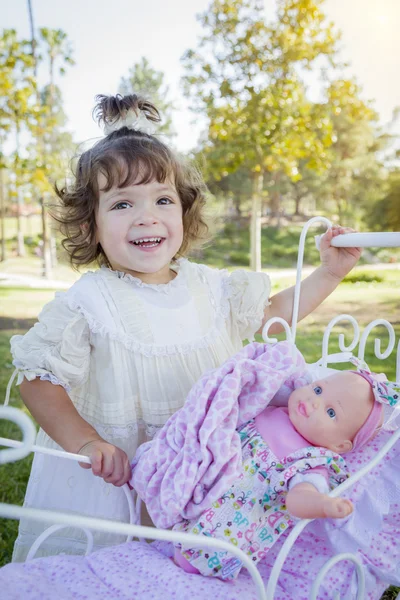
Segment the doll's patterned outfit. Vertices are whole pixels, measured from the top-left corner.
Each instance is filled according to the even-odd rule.
[[[328,450],[307,445],[281,457],[276,455],[257,429],[256,420],[252,420],[239,429],[242,446],[243,469],[240,476],[225,494],[197,519],[186,520],[175,526],[174,530],[214,537],[227,541],[238,547],[251,557],[255,564],[264,557],[282,533],[293,524],[295,519],[290,516],[286,508],[286,495],[291,485],[306,481],[313,483],[321,492],[326,493],[344,481],[348,476],[343,458]],[[196,568],[202,575],[215,576],[224,579],[233,579],[237,577],[242,566],[241,560],[226,552],[205,547],[181,548],[181,555],[187,561],[182,561],[178,553],[175,554],[176,560],[184,569],[193,572]],[[269,407],[266,411],[271,427],[279,426],[280,436],[291,435],[293,427],[289,420],[286,409]]]

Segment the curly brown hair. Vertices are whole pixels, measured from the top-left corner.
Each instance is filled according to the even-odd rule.
[[[55,189],[61,201],[60,211],[52,214],[59,223],[64,237],[62,243],[69,256],[71,264],[76,268],[96,261],[100,265],[110,265],[101,245],[96,241],[96,211],[99,200],[99,191],[98,178],[101,173],[106,179],[106,185],[102,190],[107,191],[115,186],[123,188],[132,184],[144,184],[155,180],[163,184],[169,177],[173,180],[182,205],[184,235],[182,244],[175,258],[186,255],[194,246],[199,245],[207,239],[208,228],[204,217],[204,208],[207,189],[201,174],[195,167],[179,157],[166,145],[155,136],[141,131],[122,126],[109,134],[79,156],[74,175],[75,179],[73,185]],[[161,120],[158,110],[151,102],[134,94],[126,96],[108,96],[100,95],[96,97],[97,103],[93,113],[99,123],[110,126],[123,119],[129,111],[134,111],[138,117],[142,111],[149,121],[157,122]]]

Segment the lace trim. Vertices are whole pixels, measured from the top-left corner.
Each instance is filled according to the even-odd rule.
[[[106,437],[110,435],[123,439],[128,439],[138,434],[140,428],[144,429],[148,439],[153,439],[154,437],[163,426],[164,425],[147,424],[142,418],[138,422],[134,422],[121,426],[95,425],[95,429],[102,437]]]
[[[170,281],[166,283],[162,284],[152,284],[143,282],[140,278],[124,272],[111,269],[105,266],[102,266],[101,269],[105,269],[111,273],[116,275],[120,279],[128,281],[132,283],[139,288],[143,288],[152,289],[158,292],[167,294],[172,288],[177,286],[180,282],[182,278],[180,275],[180,264],[185,259],[178,259],[174,265],[170,269],[176,272],[176,276]]]
[[[222,300],[217,304],[209,283],[202,271],[200,271],[199,276],[202,281],[207,284],[210,298],[210,302],[215,311],[215,321],[209,332],[199,339],[192,342],[188,342],[183,344],[175,344],[158,346],[153,344],[147,344],[139,342],[127,334],[111,328],[97,320],[88,310],[81,306],[78,300],[70,293],[60,296],[61,301],[65,303],[70,309],[78,312],[85,318],[92,333],[99,334],[103,337],[108,337],[113,340],[121,342],[127,350],[134,352],[138,352],[147,357],[156,356],[164,356],[178,354],[187,354],[195,350],[203,348],[208,348],[211,344],[219,335],[230,309]]]
[[[232,283],[229,274],[226,270],[222,270],[221,275],[222,273],[222,282],[221,305],[221,313],[225,320],[227,319],[230,313],[230,306],[229,299],[232,295]]]
[[[116,437],[123,439],[128,439],[137,434],[139,429],[139,425],[136,421],[122,426],[113,426],[97,424],[95,426],[96,431],[103,437],[106,438],[111,435],[113,438]]]
[[[43,381],[50,381],[54,385],[58,385],[64,388],[68,394],[71,390],[71,387],[66,383],[62,381],[50,372],[40,368],[36,369],[25,369],[21,361],[16,360],[12,362],[18,371],[18,375],[16,385],[20,385],[25,377],[29,382],[39,377]]]

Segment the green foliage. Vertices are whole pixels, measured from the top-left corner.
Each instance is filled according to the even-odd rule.
[[[381,199],[375,203],[367,217],[368,226],[373,230],[378,231],[386,230],[387,231],[400,231],[400,169],[391,173],[388,183],[389,188],[387,194]]]
[[[33,59],[29,52],[29,43],[26,39],[19,40],[15,29],[6,29],[1,33],[0,40],[0,145],[5,136],[13,127],[17,127],[21,128],[21,121],[29,116],[30,111],[32,108],[32,100],[36,84],[32,76]]]
[[[344,278],[343,283],[348,283],[352,284],[359,283],[378,283],[383,281],[385,279],[377,273],[355,271],[350,273]]]
[[[193,255],[193,259],[221,268],[228,266],[249,266],[249,222],[247,218],[235,218],[229,221],[219,220],[217,229],[210,243],[200,251],[196,251]],[[280,228],[264,224],[261,231],[261,255],[263,268],[294,268],[297,264],[299,238],[302,227],[301,223],[293,223]],[[398,285],[398,274],[397,270],[389,271],[373,271],[357,270],[350,273],[343,281],[350,283],[371,283],[390,280],[391,284]],[[400,261],[400,249],[392,248],[388,249],[374,248],[361,258],[360,264],[364,264],[370,260],[390,263]],[[317,266],[320,262],[319,254],[312,235],[306,237],[304,264]],[[393,273],[394,280],[388,279],[388,273]],[[313,233],[322,233],[322,229]]]
[[[323,168],[324,149],[332,143],[330,136],[330,124],[321,106],[317,108],[306,99],[305,86],[299,76],[299,66],[311,67],[317,57],[326,56],[331,57],[335,51],[337,38],[319,8],[321,2],[308,0],[280,0],[277,5],[276,19],[271,23],[266,22],[263,3],[257,0],[214,0],[208,10],[200,18],[204,31],[196,51],[188,50],[183,58],[186,71],[184,86],[186,94],[192,98],[194,107],[205,112],[209,118],[209,138],[203,151],[215,162],[215,172],[234,171],[243,165],[252,172],[283,170],[289,177],[296,178],[298,161],[306,156]]]
[[[243,219],[223,224],[211,243],[199,253],[195,253],[195,258],[221,268],[228,265],[237,266],[249,266],[249,229],[247,220]],[[261,233],[261,260],[263,268],[272,267],[293,267],[297,265],[298,245],[300,226],[291,226],[281,229],[270,226],[263,226]],[[314,240],[309,236],[306,241],[305,254],[307,264],[318,264],[319,254],[315,246]]]
[[[199,17],[204,30],[196,49],[187,50],[183,58],[186,74],[183,81],[185,94],[192,100],[192,108],[208,116],[209,126],[201,147],[201,154],[205,161],[207,182],[214,193],[221,192],[233,203],[237,214],[248,210],[242,188],[247,187],[247,198],[257,194],[251,187],[253,173],[265,173],[263,193],[259,200],[270,205],[271,215],[278,215],[284,206],[293,205],[297,215],[306,201],[313,206],[326,206],[343,221],[359,224],[364,212],[382,195],[385,184],[384,175],[376,153],[388,142],[376,127],[376,114],[368,103],[361,101],[361,90],[354,81],[335,77],[338,64],[337,53],[339,35],[326,20],[323,10],[323,0],[278,0],[274,16],[266,21],[264,3],[258,0],[214,0],[207,11]],[[316,76],[319,70],[325,83],[321,87],[322,102],[310,102],[305,75],[311,69]],[[331,82],[327,85],[323,73],[329,64]],[[241,184],[232,176],[240,173]]]

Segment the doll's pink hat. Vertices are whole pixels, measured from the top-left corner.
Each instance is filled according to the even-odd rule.
[[[372,409],[367,419],[353,440],[353,450],[358,449],[365,445],[381,427],[388,429],[396,429],[400,424],[395,422],[400,420],[400,385],[389,381],[383,373],[379,374],[370,372],[366,364],[358,359],[353,358],[349,360],[356,365],[357,370],[352,372],[364,378],[370,385],[373,392],[375,401]]]

